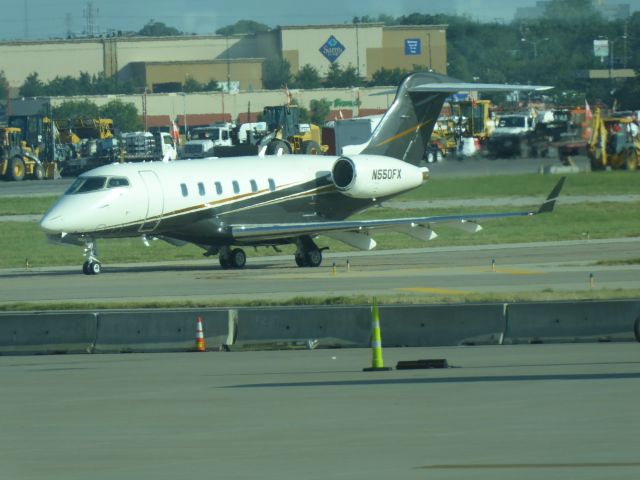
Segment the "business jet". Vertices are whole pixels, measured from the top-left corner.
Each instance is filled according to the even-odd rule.
[[[221,268],[244,268],[247,256],[241,247],[296,245],[295,262],[300,267],[318,267],[322,262],[322,249],[316,243],[317,236],[331,237],[361,250],[371,250],[377,245],[371,234],[385,228],[425,241],[435,238],[434,226],[439,225],[456,226],[465,231],[474,232],[481,230],[478,220],[526,216],[551,212],[562,187],[562,179],[538,210],[501,213],[469,214],[373,220],[348,220],[351,216],[420,186],[429,179],[429,169],[419,166],[436,121],[446,98],[453,93],[464,91],[542,90],[551,87],[464,83],[443,75],[427,72],[408,75],[397,88],[394,101],[360,153],[347,156],[297,155],[265,155],[229,158],[211,158],[173,162],[117,163],[100,167],[80,175],[41,220],[40,225],[51,241],[84,246],[83,272],[88,275],[102,272],[96,246],[96,239],[126,237],[158,238],[178,246],[191,243],[203,248],[205,256],[218,255]]]

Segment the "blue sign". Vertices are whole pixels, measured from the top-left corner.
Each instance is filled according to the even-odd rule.
[[[324,43],[320,49],[320,52],[332,63],[336,61],[337,59],[346,49],[332,34],[326,42]]]
[[[421,55],[421,39],[405,39],[405,55]]]

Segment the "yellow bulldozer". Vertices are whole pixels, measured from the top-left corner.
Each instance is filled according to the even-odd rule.
[[[587,153],[590,160],[592,170],[601,170],[605,168],[635,170],[639,167],[640,149],[640,137],[637,124],[631,115],[621,116],[610,116],[606,117],[602,115],[600,109],[596,109],[593,116],[591,128],[592,132],[587,147]]]
[[[31,148],[26,146],[26,142],[22,140],[22,133],[20,128],[12,127],[0,127],[0,175],[8,180],[21,181],[26,177],[35,179],[54,178],[55,164],[50,169],[48,164],[42,162]]]

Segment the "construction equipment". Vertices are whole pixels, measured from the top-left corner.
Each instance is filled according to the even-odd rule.
[[[427,163],[441,162],[450,152],[456,152],[458,145],[458,137],[456,134],[456,126],[453,119],[444,117],[438,119],[434,127],[429,144],[426,148],[424,158]]]
[[[66,144],[76,144],[80,143],[82,139],[91,139],[102,140],[114,137],[113,119],[103,118],[75,118],[57,122],[61,141]]]
[[[632,115],[627,115],[603,117],[599,108],[596,108],[592,120],[592,132],[587,147],[587,154],[590,160],[592,170],[601,170],[607,168],[637,170],[640,156],[640,138],[638,127]]]
[[[319,126],[312,124],[303,124],[299,123],[300,111],[298,107],[294,105],[284,105],[280,106],[268,106],[263,109],[263,119],[267,124],[267,129],[270,133],[264,140],[268,139],[267,148],[267,154],[277,153],[281,149],[283,154],[293,153],[296,154],[319,154],[326,153],[328,146],[321,146],[321,130]]]
[[[220,157],[232,157],[258,154],[262,148],[266,146],[266,154],[323,154],[327,152],[329,147],[321,144],[321,130],[319,126],[312,124],[300,124],[298,106],[268,106],[263,109],[263,121],[237,126],[231,123],[223,122],[204,127],[198,127],[191,130],[192,139],[186,143],[184,147],[183,156],[187,158]]]
[[[454,104],[454,110],[457,110],[458,119],[457,126],[458,132],[461,137],[473,137],[478,139],[483,145],[491,134],[494,126],[490,114],[491,100],[469,100],[467,101],[461,101]]]
[[[22,133],[21,129],[14,127],[0,127],[0,175],[10,180],[20,181],[27,177],[40,180],[45,178],[46,174],[46,167],[32,150],[26,144],[22,139]]]

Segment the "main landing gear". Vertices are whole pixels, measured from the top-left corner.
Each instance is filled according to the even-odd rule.
[[[322,250],[317,247],[317,246],[310,236],[302,236],[297,239],[297,250],[294,257],[296,264],[300,267],[317,267],[321,265],[322,261]]]
[[[86,239],[85,242],[84,252],[85,260],[82,267],[83,273],[86,275],[98,275],[101,271],[101,265],[97,257],[97,247],[93,239]]]
[[[219,260],[220,264],[223,269],[241,269],[245,267],[246,263],[246,254],[242,249],[238,248],[232,249],[227,246],[220,248],[219,255]]]

